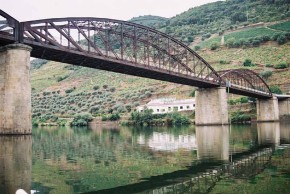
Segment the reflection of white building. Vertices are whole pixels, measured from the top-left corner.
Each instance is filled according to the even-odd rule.
[[[153,114],[160,114],[167,113],[175,111],[186,111],[195,110],[195,100],[194,98],[181,100],[177,100],[172,98],[165,98],[161,99],[158,99],[152,100],[148,103],[147,104],[142,106],[138,106],[137,109],[138,112],[142,112],[145,109],[151,109],[153,110]]]
[[[196,139],[195,135],[181,135],[175,136],[171,134],[165,133],[163,133],[153,132],[153,136],[146,140],[144,135],[140,135],[138,139],[138,143],[142,145],[145,145],[149,147],[154,150],[167,151],[175,151],[179,149],[196,150],[197,148]]]

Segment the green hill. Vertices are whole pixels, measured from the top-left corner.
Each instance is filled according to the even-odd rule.
[[[228,0],[226,1],[220,1],[203,5],[201,6],[192,8],[187,11],[177,15],[161,25],[160,29],[169,34],[180,38],[181,40],[190,42],[192,38],[201,35],[205,39],[212,34],[221,34],[227,30],[235,29],[239,27],[261,22],[268,22],[279,21],[290,17],[290,13],[289,9],[290,5],[290,0]]]
[[[152,28],[160,28],[160,25],[166,22],[167,20],[168,22],[168,18],[160,17],[160,16],[144,15],[146,16],[142,16],[134,17],[128,21],[135,23],[151,27]]]

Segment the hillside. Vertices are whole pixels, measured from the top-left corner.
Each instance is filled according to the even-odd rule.
[[[220,1],[203,5],[198,7],[190,8],[189,10],[177,15],[174,17],[162,22],[155,25],[149,25],[155,27],[155,28],[182,40],[183,42],[192,43],[197,37],[202,36],[203,40],[210,37],[214,34],[222,34],[226,31],[237,29],[259,23],[264,22],[262,23],[280,21],[290,17],[290,0],[228,0],[226,1]]]
[[[171,29],[169,33],[184,41],[184,32],[199,37],[204,41],[190,46],[194,49],[217,70],[237,68],[249,68],[261,74],[270,85],[278,85],[285,92],[290,92],[290,72],[288,67],[290,63],[290,38],[289,34],[290,24],[289,20],[275,21],[285,18],[289,12],[289,1],[244,1],[230,0],[232,1],[217,2],[193,8],[188,11],[169,19],[156,16],[145,16],[135,17],[131,21],[166,31],[168,27]],[[41,123],[50,122],[56,122],[61,123],[65,122],[65,118],[69,118],[78,113],[90,113],[94,116],[102,116],[115,113],[127,115],[139,105],[147,102],[151,99],[165,97],[185,98],[189,97],[194,88],[171,83],[137,77],[64,64],[43,60],[35,59],[32,63],[32,89],[33,115],[34,121]],[[231,10],[235,8],[236,12],[241,12],[247,4],[249,16],[247,21],[235,21],[233,29],[233,14]],[[244,67],[243,63],[246,59],[251,60],[251,67]],[[271,17],[264,14],[264,10],[269,10],[272,5]],[[219,30],[224,31],[220,33],[216,30],[212,31],[217,24],[221,24]],[[198,18],[197,14],[200,18],[199,22],[194,21],[188,22],[189,18]],[[211,34],[205,37],[199,36],[206,32]],[[276,21],[268,23],[254,23],[261,22]],[[254,8],[257,12],[253,17]],[[205,13],[210,13],[206,18]],[[221,15],[220,11],[227,15]],[[212,18],[207,21],[207,17]]]

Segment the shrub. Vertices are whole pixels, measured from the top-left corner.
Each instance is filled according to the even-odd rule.
[[[289,67],[289,65],[285,62],[278,64],[273,67],[276,69],[284,69]]]
[[[109,86],[105,84],[104,86],[103,84],[103,89],[107,89],[108,87]]]
[[[277,43],[280,45],[284,44],[288,41],[287,40],[285,35],[279,35],[277,39]]]
[[[269,86],[270,91],[273,93],[278,94],[282,94],[283,93],[280,88],[280,87],[276,85],[271,85],[273,86]]]
[[[201,47],[197,45],[194,47],[195,51],[201,50],[200,49]]]
[[[187,41],[191,43],[192,41],[193,43],[194,38],[192,36],[188,36],[187,39]]]
[[[151,91],[147,91],[146,90],[145,95],[147,98],[152,96]]]
[[[94,106],[90,108],[89,112],[91,113],[95,113],[101,108],[99,106]]]
[[[261,42],[260,40],[256,39],[254,41],[253,39],[252,45],[255,47],[259,47]]]
[[[230,64],[230,61],[220,60],[219,63],[222,64]]]
[[[247,103],[248,101],[248,97],[241,97],[240,99],[240,103]]]
[[[213,42],[210,47],[211,50],[217,50],[215,49],[219,48],[220,44],[217,42]]]
[[[94,90],[98,90],[99,88],[99,86],[94,86],[93,88]]]
[[[37,120],[33,118],[32,121],[32,126],[37,127],[39,124]]]
[[[65,90],[65,93],[69,94],[70,93],[74,91],[74,88],[70,88],[70,89]]]
[[[43,96],[46,96],[51,94],[51,92],[43,92]]]
[[[282,34],[277,33],[275,34],[271,37],[271,40],[276,41],[277,41],[278,37]]]
[[[229,38],[226,42],[226,46],[230,48],[233,48],[234,46],[235,41],[236,42],[235,38]]]
[[[250,59],[245,59],[244,63],[243,61],[243,66],[247,67],[254,66],[255,66],[255,63],[254,65]]]
[[[121,106],[120,106],[115,110],[119,113],[122,113],[126,111],[123,105]]]
[[[79,114],[75,115],[71,124],[73,126],[87,126],[88,124],[88,122],[92,121],[93,118],[91,114],[87,113],[82,113],[84,114]]]
[[[114,87],[110,88],[111,93],[112,92],[115,92],[117,90],[115,89],[117,88]]]
[[[124,107],[126,108],[128,112],[131,112],[132,107],[130,107],[132,106],[128,104]]]
[[[109,115],[108,119],[111,121],[116,121],[120,119],[120,115],[117,113]]]
[[[275,65],[270,64],[266,64],[265,67],[273,67]]]
[[[260,73],[260,75],[262,78],[267,80],[268,78],[272,76],[273,72],[271,71],[264,71]]]
[[[236,111],[238,112],[233,112],[231,115],[231,122],[235,123],[236,122],[242,122],[249,121],[251,120],[251,116],[248,114],[243,113],[240,111]]]
[[[269,36],[265,35],[264,34],[261,38],[262,41],[265,42],[272,40],[271,39]]]
[[[194,90],[190,93],[190,97],[195,97],[195,90]]]
[[[211,36],[211,33],[207,33],[201,36],[205,39],[208,38],[212,37]]]
[[[101,120],[103,121],[107,121],[108,119],[106,115],[102,115]]]
[[[66,76],[61,76],[57,78],[57,82],[63,81],[64,80],[70,76],[68,75],[64,75]]]
[[[179,113],[175,112],[175,113],[170,114],[169,113],[168,118],[171,118],[174,125],[185,125],[190,124],[190,121],[188,117],[184,115],[182,115]]]

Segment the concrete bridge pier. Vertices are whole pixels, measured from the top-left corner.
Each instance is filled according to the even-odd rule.
[[[279,112],[279,116],[290,115],[290,100],[289,98],[287,99],[279,100],[278,102]]]
[[[196,101],[195,118],[195,124],[198,125],[225,125],[229,124],[228,111],[227,97],[226,88],[224,87],[220,87],[216,88],[200,88],[196,91],[195,96]]]
[[[31,47],[21,44],[13,44],[0,47],[0,134],[31,134],[32,127],[31,118],[31,94],[30,71],[30,57]]]
[[[279,113],[278,100],[275,96],[270,99],[257,99],[257,121],[260,122],[270,122],[279,121]]]

